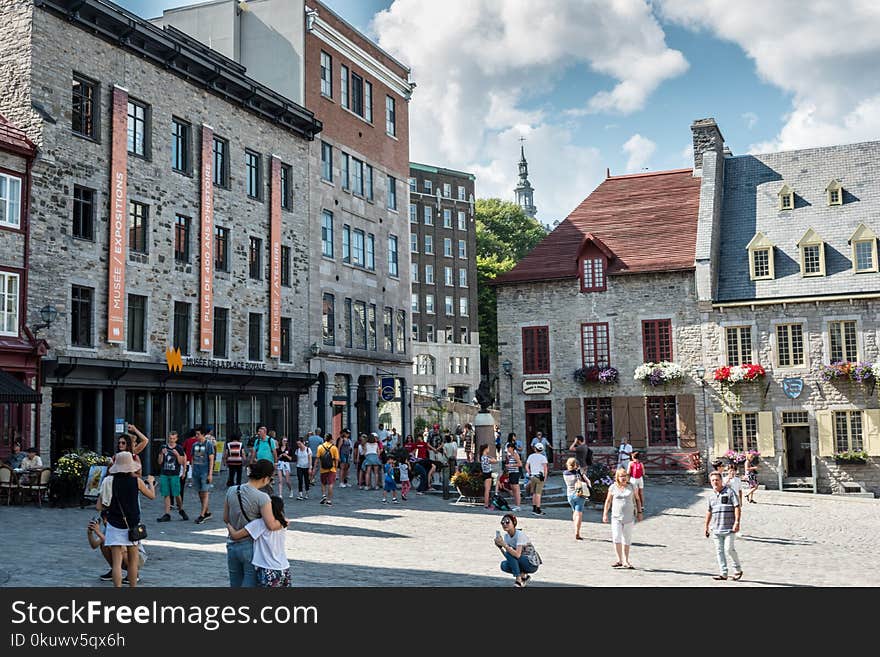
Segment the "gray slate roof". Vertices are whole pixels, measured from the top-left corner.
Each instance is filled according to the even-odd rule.
[[[727,301],[871,292],[880,292],[880,273],[853,274],[849,239],[861,222],[880,236],[880,141],[758,155],[748,155],[725,158],[724,196],[721,218],[721,243],[718,273],[717,301]],[[747,245],[758,232],[762,232],[775,246],[775,280],[750,281]],[[826,276],[802,278],[800,271],[800,252],[797,244],[809,228],[813,228],[825,242]],[[825,189],[833,179],[840,180],[844,190],[843,205],[828,207]],[[795,210],[779,211],[778,191],[787,183],[795,193]]]

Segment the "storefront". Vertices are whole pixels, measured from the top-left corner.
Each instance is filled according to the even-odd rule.
[[[9,337],[0,338],[0,460],[9,457],[14,442],[19,442],[23,449],[33,446],[39,450],[39,412],[34,413],[34,405],[40,404],[42,397],[37,381],[37,371],[41,356],[46,353],[45,344],[42,340],[29,340]]]

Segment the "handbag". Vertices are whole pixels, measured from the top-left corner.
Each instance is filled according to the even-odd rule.
[[[128,522],[125,512],[120,502],[115,497],[113,501],[117,501],[127,529],[128,531],[128,540],[133,543],[143,540],[147,537],[147,530],[145,525],[141,523],[134,527],[131,527]]]
[[[539,566],[543,563],[541,558],[539,554],[532,544],[527,544],[523,546],[522,555],[525,556],[531,565],[537,568]]]
[[[574,485],[575,495],[580,498],[589,499],[590,495],[589,487],[580,474]]]

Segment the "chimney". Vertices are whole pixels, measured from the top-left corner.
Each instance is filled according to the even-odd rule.
[[[691,126],[693,141],[694,171],[702,170],[703,153],[710,150],[714,150],[721,156],[724,148],[724,140],[714,118],[707,118],[694,121]]]

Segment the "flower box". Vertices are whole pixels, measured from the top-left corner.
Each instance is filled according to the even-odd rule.
[[[583,384],[595,383],[605,385],[612,385],[617,383],[619,379],[619,373],[617,369],[612,367],[603,368],[592,366],[590,367],[583,367],[574,371],[573,377],[576,382]]]
[[[824,364],[819,367],[819,374],[822,380],[826,382],[841,381],[849,381],[866,385],[872,383],[877,378],[880,362],[873,364],[866,362],[858,362],[838,361],[827,365]]]
[[[723,366],[714,370],[714,380],[723,384],[733,385],[743,382],[752,382],[759,381],[767,374],[762,365],[747,363],[736,366]]]
[[[867,464],[868,456],[867,452],[861,451],[847,451],[845,452],[839,452],[835,453],[834,458],[835,462],[839,464]]]
[[[678,382],[684,379],[685,374],[684,370],[680,365],[666,361],[656,363],[646,363],[636,368],[634,375],[634,379],[638,381],[642,381],[645,385],[660,386]]]
[[[749,450],[746,452],[739,452],[732,450],[728,450],[724,456],[730,464],[740,466],[748,460],[748,456],[752,454],[757,458],[760,457],[760,452],[756,450]]]

